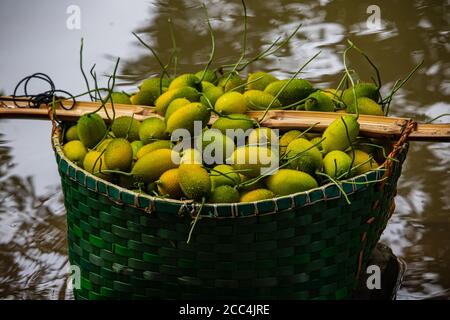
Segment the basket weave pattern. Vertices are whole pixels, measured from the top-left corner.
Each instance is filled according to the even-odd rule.
[[[372,182],[382,178],[386,170],[379,169],[349,180],[357,183],[342,183],[351,202],[349,206],[338,188],[331,184],[307,192],[249,204],[217,205],[205,204],[202,215],[195,228],[190,243],[186,243],[192,220],[199,205],[180,201],[160,199],[132,192],[98,178],[77,167],[64,156],[60,143],[60,135],[57,129],[53,136],[53,145],[61,178],[67,214],[69,259],[71,264],[81,268],[81,288],[75,291],[76,299],[142,299],[147,298],[170,299],[192,298],[301,299],[349,299],[360,275],[365,270],[366,262],[392,214],[397,181],[409,146],[405,143],[398,154],[398,162],[393,162],[388,178],[381,182]]]

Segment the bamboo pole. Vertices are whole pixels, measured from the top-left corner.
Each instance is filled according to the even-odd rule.
[[[315,125],[312,131],[317,132],[321,132],[325,130],[331,122],[342,115],[341,113],[297,111],[271,110],[267,115],[261,125],[282,130],[292,129],[296,128],[301,129],[305,129]],[[407,118],[359,115],[360,135],[376,138],[399,138],[403,128],[409,119]],[[39,108],[27,108],[28,105],[26,101],[17,103],[22,107],[16,107],[12,101],[0,101],[0,118],[33,118],[48,119],[48,106],[42,106]],[[450,142],[450,124],[432,124],[418,123],[416,130],[409,135],[409,140],[416,141],[433,141]],[[96,102],[84,102],[78,101],[72,110],[65,110],[61,108],[56,108],[56,117],[62,120],[69,120],[74,121],[82,115],[97,110],[101,103]],[[141,121],[149,117],[157,115],[152,107],[136,105],[114,104],[114,108],[116,113],[116,117],[126,115],[130,116],[134,114],[134,118]],[[246,114],[255,119],[262,117],[262,111],[250,111]],[[106,104],[106,108],[109,114],[112,115],[112,108],[110,104]],[[67,100],[63,102],[64,106],[70,107],[73,101]],[[102,109],[99,113],[103,118],[107,119],[106,112]],[[211,123],[215,120],[216,116],[212,116]]]

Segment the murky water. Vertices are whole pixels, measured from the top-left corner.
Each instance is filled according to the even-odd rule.
[[[280,35],[286,35],[302,22],[303,26],[286,48],[269,58],[251,65],[247,71],[268,70],[281,77],[287,77],[320,49],[322,54],[306,68],[302,76],[323,87],[336,86],[343,67],[341,56],[348,37],[366,51],[380,67],[385,91],[423,59],[424,65],[407,85],[399,91],[392,105],[392,114],[426,120],[450,111],[449,3],[445,1],[406,0],[386,1],[379,5],[381,21],[379,26],[372,20],[375,16],[367,11],[372,1],[286,1],[247,1],[249,17],[248,52],[251,57]],[[85,38],[85,64],[89,69],[95,62],[98,75],[111,73],[115,57],[121,56],[122,89],[128,91],[140,80],[159,71],[156,61],[147,50],[139,46],[131,31],[139,32],[167,61],[171,48],[167,19],[172,17],[177,35],[176,40],[180,55],[179,71],[198,71],[207,60],[210,44],[203,11],[198,1],[91,1],[83,0],[30,2],[23,0],[1,0],[0,6],[0,91],[10,94],[20,78],[35,72],[45,72],[53,78],[57,86],[73,93],[83,92],[84,85],[78,66],[78,53],[81,36]],[[66,284],[67,261],[65,231],[65,213],[59,179],[50,144],[50,124],[42,120],[0,120],[0,298],[71,299],[72,295]],[[450,297],[450,145],[441,143],[413,143],[399,183],[396,211],[382,238],[409,266],[398,299]],[[240,1],[206,1],[217,40],[215,65],[234,62],[239,58],[243,28]],[[363,79],[370,80],[371,69],[357,54],[351,54],[351,64]],[[71,29],[66,26],[71,14],[66,12],[71,5],[77,5],[81,12],[80,29]],[[36,84],[36,90],[46,90],[43,86]]]

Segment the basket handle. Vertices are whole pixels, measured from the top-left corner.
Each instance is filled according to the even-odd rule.
[[[408,139],[409,135],[417,128],[417,123],[414,119],[409,119],[405,124],[403,127],[401,135],[398,141],[394,144],[393,149],[389,154],[387,160],[385,161],[385,165],[386,171],[383,177],[387,177],[391,176],[393,168],[393,159],[395,159],[402,149],[404,145]]]

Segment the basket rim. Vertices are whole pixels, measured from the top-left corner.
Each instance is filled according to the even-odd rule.
[[[336,187],[334,183],[331,182],[313,189],[282,196],[278,196],[273,198],[243,203],[204,203],[202,207],[215,210],[222,207],[226,208],[235,207],[241,205],[254,206],[258,211],[258,205],[269,204],[274,204],[277,209],[277,201],[284,201],[289,200],[292,204],[292,208],[296,206],[294,198],[300,196],[306,196],[308,202],[304,205],[311,205],[323,201],[338,199],[342,197],[342,191]],[[136,199],[141,198],[150,200],[152,206],[157,202],[174,204],[182,206],[181,208],[189,206],[193,209],[201,206],[201,204],[192,200],[181,200],[166,198],[162,198],[142,193],[138,193],[115,184],[96,176],[80,167],[67,158],[64,154],[61,143],[61,130],[55,130],[52,136],[52,146],[55,152],[60,158],[58,165],[60,167],[60,161],[64,160],[68,165],[77,171],[81,171],[85,176],[103,184],[109,188],[115,189],[120,193],[128,194]],[[386,173],[385,162],[377,168],[360,175],[341,181],[342,187],[346,195],[351,195],[362,189],[365,189],[369,184],[378,183]],[[338,193],[332,197],[327,196],[326,190],[331,188],[336,188]],[[408,147],[407,143],[402,145],[399,156],[405,152]],[[321,196],[317,199],[312,199],[311,194],[319,192]],[[240,216],[240,214],[232,217],[246,217],[251,215]],[[201,214],[202,217],[209,217],[212,215],[205,215]],[[86,187],[86,183],[77,182]],[[276,209],[273,213],[280,212]],[[348,186],[352,186],[350,190]]]

